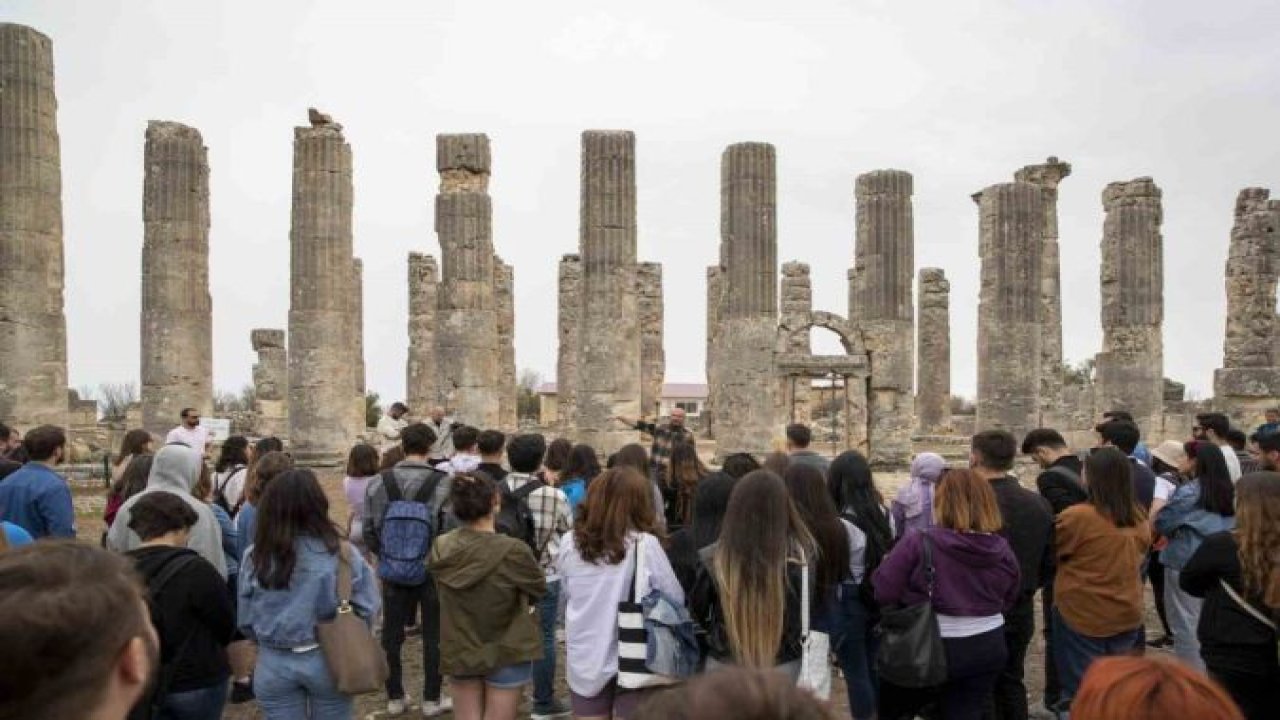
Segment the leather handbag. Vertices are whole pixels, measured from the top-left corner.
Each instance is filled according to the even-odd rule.
[[[317,639],[329,670],[339,691],[346,694],[358,694],[381,690],[389,673],[386,657],[365,619],[356,614],[351,604],[352,588],[352,571],[348,545],[343,542],[338,554],[337,584],[338,606],[334,619],[316,624]]]
[[[881,679],[900,687],[915,688],[933,687],[944,683],[947,677],[947,667],[945,651],[932,601],[935,579],[930,533],[926,530],[921,532],[928,598],[921,603],[896,609],[882,609],[880,622],[876,631],[880,640],[876,663],[877,671]]]
[[[830,698],[831,687],[830,639],[828,633],[812,630],[810,623],[810,602],[809,565],[801,551],[801,622],[802,652],[798,686],[806,689],[825,701]]]

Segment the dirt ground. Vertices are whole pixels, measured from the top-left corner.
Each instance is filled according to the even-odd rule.
[[[105,500],[105,490],[97,486],[76,483],[73,488],[79,534],[82,540],[98,542],[104,528],[101,518]],[[417,717],[419,697],[415,697],[422,687],[422,654],[420,637],[407,638],[403,653],[405,685],[413,705],[403,717]],[[1040,706],[1044,681],[1043,635],[1038,631],[1028,651],[1026,663],[1026,682],[1033,710]],[[340,525],[345,526],[347,504],[341,490],[340,476],[335,473],[323,473],[321,480],[331,504],[331,515]],[[387,717],[385,710],[386,699],[381,692],[357,696],[355,717],[370,720]],[[222,718],[229,720],[259,720],[264,717],[255,702],[227,707]],[[849,711],[843,682],[833,667],[832,704],[844,713]],[[885,494],[891,494],[905,478],[903,474],[885,473],[876,477]],[[567,703],[568,693],[564,679],[563,644],[559,648],[560,662],[557,675],[558,695]],[[1147,608],[1149,634],[1154,634],[1159,625],[1148,587]],[[529,706],[527,698],[520,717],[528,717]],[[1147,652],[1165,652],[1149,648]],[[447,712],[442,718],[452,718]],[[1040,618],[1037,611],[1038,630]]]

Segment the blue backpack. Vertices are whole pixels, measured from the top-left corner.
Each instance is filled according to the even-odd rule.
[[[424,482],[412,499],[406,499],[392,470],[382,473],[383,484],[388,496],[388,506],[384,513],[380,530],[380,550],[378,554],[378,576],[385,582],[402,586],[418,586],[426,581],[426,558],[435,534],[436,523],[430,502],[444,474],[434,470],[429,480]]]
[[[570,511],[573,512],[584,498],[586,493],[586,482],[584,478],[575,478],[561,485],[560,488],[565,495],[570,507]]]

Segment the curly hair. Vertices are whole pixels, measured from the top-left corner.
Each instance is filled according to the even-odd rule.
[[[1272,472],[1248,473],[1238,481],[1236,488],[1237,500],[1237,526],[1234,532],[1238,545],[1245,593],[1262,595],[1266,604],[1272,607],[1280,607],[1280,473]]]

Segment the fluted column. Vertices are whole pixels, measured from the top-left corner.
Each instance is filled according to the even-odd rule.
[[[1071,174],[1071,165],[1051,156],[1042,164],[1025,166],[1014,173],[1015,181],[1029,182],[1041,188],[1043,198],[1044,214],[1040,281],[1042,309],[1040,402],[1042,414],[1059,413],[1062,405],[1063,381],[1061,282],[1058,218],[1058,185]]]
[[[951,431],[950,402],[950,359],[949,282],[941,268],[922,268],[919,272],[918,295],[918,350],[916,398],[916,410],[920,431],[925,434],[943,434]]]
[[[639,319],[641,335],[641,408],[643,413],[650,416],[657,415],[662,395],[665,373],[663,284],[661,263],[645,262],[637,265],[637,292]]]
[[[434,256],[414,252],[410,252],[408,258],[409,314],[408,324],[409,346],[406,373],[406,401],[415,417],[421,418],[426,417],[432,407],[440,403],[435,385],[436,375],[436,350],[435,337],[437,309],[438,268]]]
[[[724,292],[724,269],[722,265],[713,265],[706,268],[706,285],[707,291],[706,306],[705,353],[705,371],[708,387],[707,400],[702,412],[704,424],[710,437],[715,438],[718,431],[718,409],[721,386],[719,380],[719,346],[720,320],[723,314]]]
[[[518,396],[515,345],[514,271],[512,266],[495,257],[495,267],[494,290],[495,296],[499,366],[497,382],[498,402],[498,427],[505,431],[514,431],[518,428],[517,405]]]
[[[351,328],[351,363],[353,378],[353,397],[349,435],[353,438],[364,434],[367,429],[366,403],[365,398],[366,374],[363,337],[364,333],[363,312],[363,261],[358,258],[353,258],[352,262],[350,299],[351,303],[349,321]]]
[[[557,424],[562,434],[569,434],[577,425],[577,412],[576,397],[578,380],[577,373],[580,348],[582,301],[582,267],[580,256],[576,254],[566,254],[560,259],[558,271],[558,344],[557,367]]]
[[[289,429],[288,420],[288,355],[285,330],[280,329],[253,329],[251,333],[251,345],[258,358],[252,369],[254,388],[254,412],[256,416],[255,433],[261,436],[275,436],[287,441]]]

